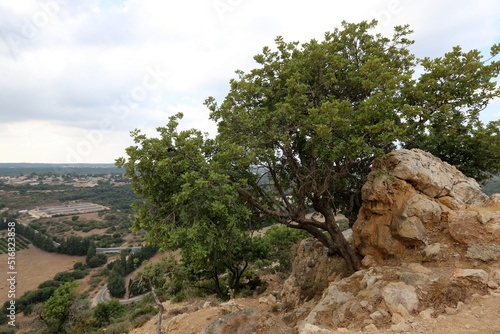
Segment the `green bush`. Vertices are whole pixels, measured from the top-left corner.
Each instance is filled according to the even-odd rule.
[[[99,253],[89,259],[87,263],[90,268],[96,268],[106,264],[107,260],[107,256],[105,254]]]
[[[61,281],[52,280],[48,280],[42,283],[38,286],[38,289],[42,289],[48,287],[56,287],[56,288],[60,286],[61,285]]]
[[[266,250],[265,254],[261,257],[262,261],[256,264],[262,265],[268,261],[280,263],[276,269],[281,272],[287,273],[291,270],[292,260],[292,247],[299,241],[308,237],[309,235],[305,231],[289,228],[283,225],[274,225],[265,232],[264,236],[255,238],[255,242],[260,245],[260,247]]]
[[[109,325],[113,319],[116,319],[124,315],[126,309],[124,305],[120,304],[118,300],[114,299],[108,302],[102,302],[97,304],[93,311],[93,316],[95,320],[96,325],[100,327]]]

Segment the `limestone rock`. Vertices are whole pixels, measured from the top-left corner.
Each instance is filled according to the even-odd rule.
[[[411,150],[400,150],[392,152],[386,156],[385,163],[388,173],[399,179],[405,180],[414,185],[417,190],[432,198],[442,197],[449,195],[467,204],[473,203],[486,200],[487,196],[483,194],[479,186],[475,180],[466,177],[457,169],[429,153],[416,149]]]
[[[250,308],[246,309],[243,309],[229,314],[223,317],[215,319],[215,320],[202,330],[201,334],[254,334],[257,329],[257,324],[260,318],[259,313],[256,309]]]
[[[373,267],[377,265],[377,263],[372,255],[367,255],[362,259],[361,264],[365,267]]]
[[[410,269],[411,271],[411,272],[420,274],[431,275],[433,274],[433,271],[430,269],[425,267],[418,263],[412,263],[408,264],[408,269]]]
[[[373,324],[371,324],[367,326],[363,329],[367,332],[374,332],[378,331],[378,328]]]
[[[469,244],[476,241],[485,242],[500,242],[500,211],[492,212],[481,212],[460,210],[450,212],[448,216],[448,225],[451,236],[459,242]]]
[[[478,283],[482,285],[487,285],[488,280],[489,276],[487,272],[481,269],[457,269],[451,274],[450,278],[452,282],[460,283],[466,285],[473,283]]]
[[[482,244],[478,242],[473,242],[475,243],[470,244],[467,251],[466,257],[475,260],[488,261],[492,261],[500,259],[500,245],[494,244]]]
[[[433,244],[426,246],[422,252],[423,255],[425,259],[429,260],[434,258],[441,253],[441,245],[438,243],[434,243],[436,244]]]
[[[418,309],[419,300],[414,287],[407,285],[402,282],[398,282],[394,283],[389,283],[386,287],[382,289],[382,296],[388,309],[393,313],[398,313],[399,305],[402,305],[408,312],[412,312],[414,309]]]
[[[494,281],[495,282],[500,285],[500,269],[495,269],[491,271],[490,275],[490,279]]]
[[[431,319],[434,312],[435,312],[433,308],[431,308],[424,310],[419,313],[419,317],[422,319]]]
[[[375,162],[365,184],[362,188],[362,197],[363,203],[353,228],[353,237],[354,245],[362,256],[371,255],[378,264],[386,258],[404,256],[406,249],[419,252],[428,244],[430,232],[447,226],[454,239],[462,243],[470,243],[477,240],[492,242],[500,239],[500,212],[490,212],[493,210],[483,210],[471,211],[468,207],[481,205],[485,203],[496,205],[496,196],[489,197],[482,193],[481,188],[475,180],[467,177],[457,169],[426,152],[417,149],[393,151]],[[424,254],[416,253],[431,262],[441,252],[438,246],[426,247]]]
[[[371,314],[370,313],[370,317],[373,321],[378,322],[382,322],[384,321],[384,317],[383,313],[379,311],[376,311]]]
[[[331,281],[338,277],[343,278],[347,273],[347,268],[344,260],[338,257],[328,256],[326,248],[318,241],[312,237],[301,241],[293,257],[292,271],[289,277],[284,284],[282,294],[282,298],[288,303],[295,305],[305,300],[309,300],[321,294],[328,286]]]
[[[306,324],[303,329],[298,333],[301,334],[328,334],[332,333],[332,331],[325,329],[323,329],[317,326],[310,324]]]
[[[486,202],[482,205],[485,207],[499,207],[500,205],[500,193],[497,193],[492,195],[485,201]]]

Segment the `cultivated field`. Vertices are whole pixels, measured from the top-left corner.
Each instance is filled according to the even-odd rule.
[[[79,262],[85,262],[85,256],[72,256],[46,252],[31,245],[28,249],[23,250],[16,252],[16,270],[17,274],[16,281],[16,298],[20,298],[27,290],[34,290],[42,283],[47,280],[51,280],[57,272],[65,271],[73,268],[74,263]],[[2,270],[0,282],[0,306],[8,300],[7,261],[7,254],[0,254],[0,261]]]

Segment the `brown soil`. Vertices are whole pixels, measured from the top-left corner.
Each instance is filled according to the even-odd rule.
[[[73,268],[74,263],[79,262],[85,262],[85,256],[72,256],[46,252],[32,245],[27,249],[16,252],[16,298],[20,298],[27,290],[34,290],[42,283],[47,280],[51,280],[58,272],[65,271]],[[4,268],[2,275],[3,279],[0,280],[0,305],[10,298],[8,298],[8,286],[6,266],[8,254],[0,254],[0,258],[1,268]]]
[[[395,331],[384,329],[373,331],[352,331],[345,328],[340,328],[335,331],[329,331],[325,330],[317,333],[324,334],[348,333],[352,334],[371,333],[388,333],[451,334],[489,334],[500,333],[500,295],[477,296],[457,309],[455,314],[446,314],[430,319],[422,319],[415,317],[409,324],[409,328],[402,331]],[[163,333],[188,334],[199,333],[215,319],[228,314],[217,307],[203,307],[204,301],[191,301],[177,304],[165,303],[166,308],[163,316],[162,325]],[[261,317],[267,319],[266,324],[258,329],[260,334],[297,333],[293,329],[287,326],[282,320],[282,315],[272,311],[274,306],[257,301],[261,296],[247,298],[234,300],[239,308],[255,308],[259,310]],[[132,330],[130,334],[147,334],[156,332],[156,316],[140,328]],[[212,300],[212,305],[217,306],[218,303]],[[264,296],[269,294],[265,292]]]

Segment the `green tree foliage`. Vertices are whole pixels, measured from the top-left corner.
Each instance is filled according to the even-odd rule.
[[[87,265],[91,268],[96,268],[102,266],[107,263],[107,257],[105,254],[99,253],[92,257],[91,257],[87,263]]]
[[[230,174],[240,181],[243,177],[249,185],[238,190],[240,195],[252,206],[264,214],[292,228],[305,230],[319,240],[333,254],[342,255],[351,271],[359,267],[359,261],[341,233],[335,221],[335,214],[342,211],[353,223],[360,206],[360,190],[374,160],[398,147],[421,147],[462,168],[471,175],[480,177],[499,169],[498,149],[483,156],[474,148],[478,142],[486,146],[490,138],[498,148],[498,122],[482,127],[476,116],[498,92],[493,80],[500,67],[498,62],[484,63],[477,51],[463,53],[457,48],[443,58],[417,60],[408,48],[413,42],[406,37],[411,33],[408,27],[396,27],[391,38],[371,33],[377,22],[350,24],[343,22],[343,28],[326,33],[323,41],[312,40],[306,44],[288,43],[280,37],[276,39],[277,51],[266,47],[254,58],[260,66],[247,73],[238,70],[238,78],[231,81],[230,91],[220,106],[212,97],[205,102],[211,111],[211,118],[217,122],[219,134],[217,140],[222,152],[216,158],[232,162]],[[467,154],[474,156],[477,161],[467,163],[460,159]],[[424,72],[419,78],[415,78],[416,66],[423,66]],[[321,220],[307,214],[312,210],[322,214]],[[494,47],[491,55],[497,55],[499,47]]]
[[[186,269],[172,256],[164,257],[158,262],[146,264],[143,272],[137,273],[136,278],[130,281],[129,288],[129,292],[130,296],[138,295],[150,291],[153,287],[156,291],[157,295],[167,298],[171,298],[173,297],[184,289],[189,287],[187,280]]]
[[[307,238],[308,234],[302,230],[291,229],[283,225],[275,225],[270,227],[261,238],[262,246],[266,253],[261,258],[267,259],[270,262],[275,262],[279,263],[278,271],[286,273],[289,272],[292,266],[292,247],[300,240]]]
[[[49,328],[49,332],[63,332],[63,327],[69,316],[69,311],[71,304],[79,297],[75,290],[78,285],[78,282],[69,282],[62,285],[56,289],[52,297],[51,297],[42,305],[42,318]]]
[[[108,282],[107,286],[111,296],[117,298],[123,298],[125,295],[126,291],[125,282],[125,278],[120,273],[115,270],[112,270],[108,279]]]
[[[484,60],[478,51],[463,52],[458,46],[443,57],[417,59],[408,49],[413,43],[408,26],[396,27],[390,38],[372,32],[377,22],[343,23],[342,28],[326,33],[323,41],[312,40],[303,44],[276,39],[276,50],[266,47],[254,58],[259,66],[249,72],[237,71],[238,77],[230,82],[230,91],[220,105],[211,97],[205,103],[211,111],[211,119],[218,123],[218,137],[208,141],[196,130],[176,132],[178,117],[172,118],[166,127],[158,128],[160,138],[148,138],[136,130],[132,134],[136,145],[127,149],[129,160],[119,159],[116,165],[126,168],[126,176],[132,179],[134,191],[144,200],[134,206],[138,212],[135,228],[148,230],[150,240],[167,248],[181,248],[193,271],[215,277],[215,282],[227,270],[232,277],[238,277],[249,259],[233,251],[237,248],[250,257],[255,246],[244,227],[251,227],[255,211],[260,213],[259,219],[271,219],[294,229],[304,230],[319,240],[331,253],[345,258],[349,270],[359,269],[360,261],[342,234],[335,220],[336,213],[343,213],[353,223],[361,204],[360,190],[375,159],[399,147],[422,148],[455,165],[469,175],[481,179],[498,172],[500,167],[499,121],[483,125],[477,117],[492,99],[500,95],[494,79],[499,75],[500,61]],[[500,45],[491,48],[492,58],[500,52]],[[422,74],[416,75],[416,69],[422,69]]]
[[[180,114],[172,117],[166,127],[158,128],[160,138],[148,138],[137,130],[132,133],[136,145],[127,148],[128,159],[117,159],[117,165],[126,169],[125,175],[131,179],[134,190],[142,200],[133,205],[138,214],[133,225],[136,231],[143,229],[148,231],[147,239],[152,243],[166,249],[181,249],[182,259],[191,272],[193,280],[212,280],[213,284],[211,288],[218,294],[223,296],[238,283],[253,256],[252,240],[249,232],[252,228],[251,212],[242,200],[235,195],[238,188],[242,186],[215,163],[212,163],[212,157],[218,150],[213,140],[205,139],[201,133],[195,130],[177,131]],[[227,284],[220,279],[223,274],[228,274]]]
[[[403,92],[406,104],[403,116],[406,122],[407,130],[406,135],[402,142],[405,148],[419,148],[429,152],[455,166],[467,175],[474,178],[478,181],[482,181],[500,172],[500,121],[495,121],[485,125],[479,120],[479,114],[488,105],[491,100],[499,95],[500,91],[493,78],[497,77],[500,70],[500,62],[484,60],[482,55],[477,49],[465,52],[458,46],[442,57],[418,59],[418,63],[423,69],[423,74],[416,80],[412,81],[407,89]],[[497,45],[491,49],[491,57],[496,56],[499,51]]]
[[[114,299],[108,302],[101,302],[97,304],[93,311],[93,316],[95,319],[95,326],[101,327],[109,325],[114,318],[118,318],[124,314],[126,310],[124,305],[120,304],[118,300]]]

